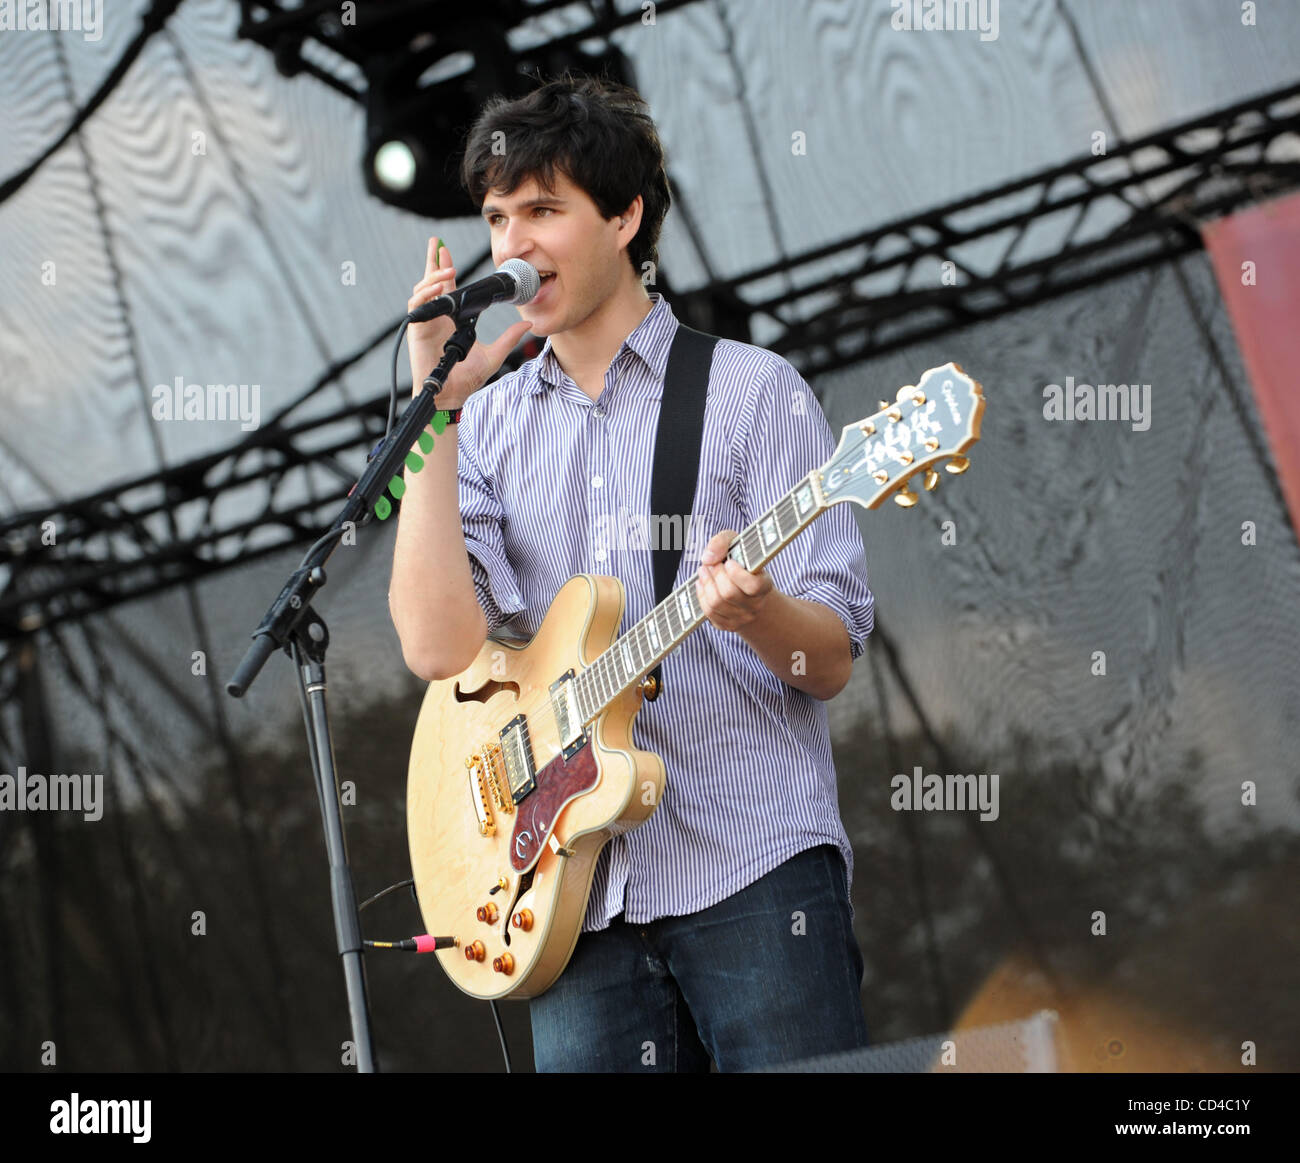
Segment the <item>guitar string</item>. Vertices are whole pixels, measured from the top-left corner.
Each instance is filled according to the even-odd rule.
[[[581,683],[585,681],[596,705],[592,710],[593,716],[597,716],[660,662],[641,669],[639,643],[644,640],[653,655],[644,627],[652,623],[659,629],[657,612],[661,607],[665,609],[664,617],[670,631],[673,622],[666,611],[678,602],[682,592],[690,592],[697,584],[700,576],[698,570],[687,583],[676,589],[624,635],[620,636],[588,665],[574,675],[572,682]],[[826,464],[804,476],[781,498],[757,519],[740,532],[732,547],[739,545],[744,553],[744,562],[752,559],[745,541],[752,536],[756,541],[762,563],[772,559],[809,524],[830,507],[823,500],[810,509],[806,522],[799,520],[796,493],[817,474],[826,472],[836,458],[832,457]],[[527,727],[544,708],[551,712],[546,726],[549,733],[553,722],[558,734],[560,706],[549,689],[544,695],[535,698],[518,710],[512,718],[523,715],[523,725]],[[621,649],[631,651],[637,677],[622,683],[622,666],[603,685],[597,668],[607,668],[605,660]],[[699,595],[693,595],[691,626],[672,639],[673,645],[669,650],[659,652],[665,658],[680,646],[707,618],[693,614]],[[770,517],[776,520],[777,539],[770,555],[765,560],[761,556],[763,545],[761,527]],[[786,514],[794,520],[795,526],[788,537],[781,536]],[[587,721],[579,706],[580,727],[585,731]],[[613,689],[613,696],[605,697],[605,686]],[[500,744],[498,740],[486,740],[487,744]]]
[[[603,685],[595,672],[621,645],[630,651],[637,668],[638,678],[653,670],[657,662],[643,668],[640,659],[641,652],[634,643],[643,640],[648,650],[653,654],[645,628],[652,620],[657,622],[656,611],[664,609],[663,619],[671,631],[673,623],[666,609],[678,603],[682,594],[690,594],[700,577],[699,571],[674,590],[642,619],[612,643],[569,681],[577,683],[586,679],[590,696],[596,705],[590,710],[597,715],[636,683],[637,678],[617,687],[621,674],[621,668]],[[829,507],[811,509],[807,522],[800,524],[786,538],[780,535],[787,517],[799,522],[795,494],[810,478],[804,477],[786,495],[738,534],[733,546],[740,546],[746,561],[751,560],[751,553],[744,543],[752,538],[763,565],[775,557],[803,528]],[[522,715],[526,727],[544,710],[550,711],[546,730],[558,732],[560,704],[550,690],[516,710],[512,719]],[[763,560],[761,526],[769,517],[777,521],[778,540],[771,554]],[[673,647],[662,653],[665,658],[683,644],[688,636],[708,619],[692,615],[692,625],[673,638]],[[612,697],[605,697],[605,686],[616,688]],[[500,737],[486,742],[500,745]],[[699,603],[696,595],[691,608]]]
[[[810,482],[813,476],[821,474],[824,480],[836,460],[849,458],[832,456],[831,460],[803,477],[779,500],[739,534],[733,547],[738,543],[745,552],[745,562],[750,561],[750,553],[743,543],[750,536],[756,537],[760,554],[763,547],[761,527],[770,518],[776,518],[778,536],[771,553],[763,562],[774,557],[809,524],[830,507],[823,499],[811,508],[806,521],[799,521],[796,493]],[[609,678],[615,693],[607,699],[595,670],[604,665],[603,660],[612,655],[622,642],[624,648],[632,651],[634,660],[639,664],[639,651],[635,645],[647,637],[643,628],[652,621],[658,631],[657,610],[676,603],[682,592],[698,583],[699,571],[687,583],[675,590],[661,603],[653,607],[647,615],[626,633],[618,638],[584,669],[576,673],[572,681],[579,682],[589,675],[588,682],[596,685],[593,694],[598,704],[593,713],[598,714],[638,680],[620,684],[621,669]],[[533,700],[518,712],[528,722],[545,707],[551,712],[552,718],[558,720],[559,707],[553,693],[548,690],[546,694]],[[698,619],[692,612],[692,626],[675,638],[673,646],[667,652],[660,652],[665,657],[682,644],[692,631],[706,619],[701,615]],[[782,537],[783,517],[787,508],[796,525],[788,537]],[[915,470],[940,458],[932,455],[918,464],[909,476],[914,475]],[[882,413],[878,413],[855,425],[861,429],[868,421],[873,421]],[[657,663],[636,672],[639,677],[653,669]],[[913,400],[914,407],[909,410],[909,420],[920,405]],[[666,612],[664,616],[671,631],[672,623]],[[870,442],[875,443],[881,438],[873,434]],[[894,406],[908,403],[900,398]],[[868,442],[864,431],[864,445]],[[585,719],[581,726],[586,727]]]
[[[699,602],[697,588],[700,574],[698,570],[685,584],[675,589],[624,635],[619,636],[589,664],[575,674],[571,682],[586,684],[578,689],[579,726],[585,734],[588,720],[581,705],[581,692],[586,688],[595,704],[590,709],[591,720],[596,721],[604,710],[675,650],[708,619],[702,612],[697,616],[694,611]],[[758,569],[774,558],[805,528],[830,508],[820,487],[813,490],[814,502],[803,521],[799,518],[797,494],[816,477],[824,481],[837,459],[849,459],[832,456],[830,461],[806,475],[761,516],[739,533],[728,552],[728,557],[739,546],[746,566],[752,559],[747,542],[751,537],[756,540],[759,553]],[[536,757],[532,744],[531,724],[545,706],[552,713],[545,726],[548,733],[554,728],[559,733],[559,708],[554,693],[549,690],[544,696],[532,700],[523,710],[515,713],[523,716],[520,735],[527,755],[536,763]],[[656,651],[645,630],[646,625],[654,625],[660,642],[664,641],[658,622],[660,609],[670,632],[673,624],[667,611],[677,604],[684,593],[691,594],[691,624],[669,639],[673,644],[666,650]],[[608,685],[615,691],[607,698],[597,670],[605,667],[605,660],[615,656],[620,648],[632,651],[637,677],[623,683],[621,665],[609,679]],[[768,555],[763,557],[762,526],[770,519],[775,519],[777,536]],[[894,482],[895,487],[918,470],[953,452],[949,451],[925,458],[906,477]],[[660,657],[648,666],[642,667],[638,644],[644,641],[652,657],[657,653]],[[794,524],[789,536],[781,536],[787,511]],[[545,768],[545,763],[535,768],[534,775]],[[487,740],[489,744],[500,744],[500,735],[496,740]],[[865,462],[860,460],[854,464],[854,470]],[[865,422],[859,422],[858,428],[865,428]]]
[[[574,675],[573,682],[586,681],[595,687],[591,692],[597,705],[591,711],[596,716],[681,645],[708,618],[693,613],[699,597],[693,593],[701,575],[698,570],[687,582],[673,591],[624,634],[618,637],[587,666]],[[831,507],[824,497],[817,501],[821,489],[812,489],[813,502],[804,519],[800,517],[797,498],[801,489],[812,484],[813,478],[828,479],[837,462],[851,461],[851,456],[835,456],[797,481],[788,492],[740,532],[728,552],[728,557],[738,546],[743,554],[743,563],[756,562],[751,568],[760,568],[775,557],[805,528]],[[691,594],[691,625],[669,639],[674,643],[658,660],[646,665],[641,662],[639,644],[643,642],[653,659],[655,652],[645,628],[653,623],[661,642],[665,636],[659,632],[659,610],[664,609],[663,619],[671,632],[673,623],[667,611],[678,605],[682,594]],[[622,682],[622,666],[615,660],[616,669],[605,685],[614,692],[607,698],[597,669],[608,666],[604,660],[615,656],[621,650],[630,653],[636,677]],[[553,694],[549,691],[521,712],[529,722],[545,705],[557,721],[559,708]],[[765,557],[762,528],[770,519],[775,521],[777,535]],[[935,449],[910,470],[907,479],[948,453]],[[787,519],[792,523],[788,536],[784,532]],[[748,543],[755,542],[756,558]],[[860,467],[863,461],[858,459],[853,467]],[[900,450],[895,449],[892,454],[897,458]],[[863,445],[869,443],[864,432]],[[899,477],[895,486],[905,478]]]
[[[615,640],[585,668],[575,674],[573,681],[580,681],[587,675],[590,682],[600,684],[595,672],[604,659],[622,648],[630,651],[638,678],[654,669],[658,662],[643,663],[635,642],[644,642],[652,657],[654,652],[645,629],[652,622],[659,622],[656,612],[662,608],[665,612],[662,617],[671,631],[672,621],[666,610],[678,604],[682,595],[689,594],[700,578],[699,571],[673,591],[624,634]],[[795,488],[738,535],[735,543],[745,550],[743,543],[746,539],[755,540],[760,554],[762,548],[761,525],[770,516],[777,520],[779,531],[784,525],[784,517],[799,518],[792,494],[805,482],[801,480]],[[548,704],[553,713],[559,710],[554,694],[549,692],[534,701],[522,712],[528,718]],[[634,679],[617,687],[612,698],[606,698],[602,687],[597,684],[591,692],[601,702],[595,711],[602,709],[638,680]],[[692,615],[692,626],[673,637],[673,646],[666,652],[661,652],[664,657],[676,650],[703,620]],[[771,557],[801,531],[802,526],[780,541]],[[610,684],[617,683],[621,676],[621,671],[609,676]],[[751,553],[746,549],[745,560],[750,560]],[[691,609],[699,602],[696,596]]]

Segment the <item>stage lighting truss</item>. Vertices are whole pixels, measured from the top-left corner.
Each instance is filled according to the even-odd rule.
[[[761,343],[785,355],[808,379],[903,346],[1170,260],[1200,247],[1199,222],[1300,187],[1300,87],[1294,85],[1114,148],[1107,158],[1084,157],[990,191],[888,224],[773,265],[672,296],[676,312],[689,324]],[[0,639],[13,639],[316,538],[336,510],[361,467],[361,457],[382,434],[388,395],[380,391],[358,407],[293,424],[294,408],[375,345],[389,340],[387,329],[324,374],[276,419],[229,449],[42,510],[15,515],[0,525]],[[234,521],[222,500],[238,488],[250,497]],[[55,545],[42,535],[45,521],[54,521]],[[795,289],[781,289],[788,270]]]

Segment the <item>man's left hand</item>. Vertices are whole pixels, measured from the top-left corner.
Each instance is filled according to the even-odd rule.
[[[701,607],[709,623],[721,630],[738,631],[750,625],[762,616],[767,601],[774,588],[772,580],[762,569],[751,573],[726,555],[737,534],[730,530],[723,530],[711,538],[702,555],[697,591]]]

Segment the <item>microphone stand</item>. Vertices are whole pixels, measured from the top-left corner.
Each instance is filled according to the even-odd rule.
[[[322,815],[338,951],[342,961],[358,1073],[377,1071],[371,1030],[361,928],[342,824],[341,799],[327,710],[325,656],[330,637],[324,620],[310,607],[315,593],[327,582],[323,566],[345,531],[368,523],[386,486],[395,476],[436,410],[436,397],[456,363],[462,361],[475,342],[478,311],[463,318],[455,314],[456,330],[445,344],[443,356],[397,424],[371,454],[368,465],[329,530],[312,547],[286,583],[252,635],[253,641],[225,688],[232,697],[242,697],[273,652],[283,649],[291,655],[297,671],[310,761]]]

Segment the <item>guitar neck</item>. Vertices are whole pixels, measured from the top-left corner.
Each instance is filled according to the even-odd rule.
[[[705,620],[696,591],[699,571],[617,640],[576,678],[577,697],[584,724],[589,723],[628,689],[636,685],[680,645],[691,632]],[[756,571],[773,558],[828,506],[820,484],[821,469],[814,470],[797,483],[788,493],[737,536],[727,555],[747,570]]]

